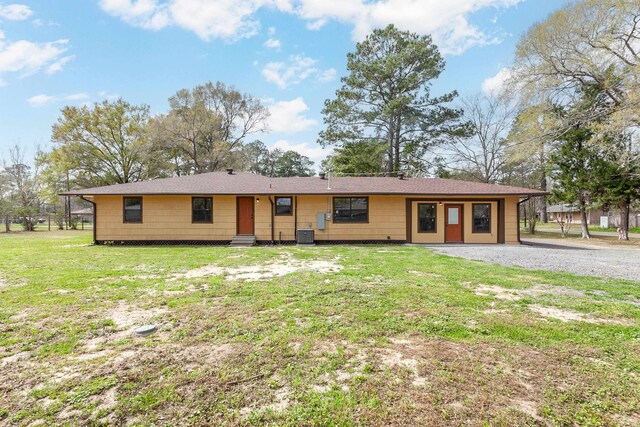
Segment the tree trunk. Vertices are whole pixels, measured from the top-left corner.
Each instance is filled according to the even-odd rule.
[[[540,199],[542,199],[542,205],[540,213],[540,220],[544,223],[548,223],[548,216],[546,196],[544,196]],[[544,171],[544,167],[542,171],[542,176],[540,184],[540,190],[545,191],[547,191],[547,178],[545,170]]]
[[[388,133],[387,137],[388,141],[388,153],[389,157],[387,167],[387,172],[392,173],[393,171],[395,162],[394,157],[393,130],[392,120],[391,118],[389,125]]]
[[[588,227],[588,222],[586,204],[585,196],[581,194],[578,202],[578,206],[580,211],[581,225],[581,239],[591,239],[590,233]]]
[[[395,153],[395,159],[394,170],[397,172],[401,171],[400,170],[400,121],[401,119],[399,115],[397,118],[397,123],[395,123],[394,145]]]
[[[629,225],[630,207],[628,202],[624,202],[620,207],[620,227],[618,228],[619,240],[629,240]]]
[[[540,148],[541,175],[540,190],[547,191],[547,175],[545,167],[546,163],[545,148],[543,143]],[[548,217],[546,196],[542,196],[542,207],[540,213],[540,219],[544,224],[548,223]]]
[[[10,219],[8,215],[6,215],[5,218],[5,230],[8,234],[11,230],[10,229]]]
[[[588,227],[586,208],[582,205],[580,206],[581,226],[581,238],[585,239],[589,239],[591,238],[590,233]]]

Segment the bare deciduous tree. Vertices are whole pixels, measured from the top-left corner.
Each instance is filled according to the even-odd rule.
[[[154,145],[167,151],[173,160],[176,175],[201,173],[219,170],[233,165],[239,158],[238,150],[246,137],[266,130],[266,120],[269,116],[268,109],[261,105],[260,101],[250,95],[241,93],[234,88],[219,82],[196,86],[193,90],[182,89],[169,99],[170,112],[152,119],[151,128]]]
[[[446,145],[446,149],[450,158],[449,167],[455,171],[463,172],[466,177],[481,182],[492,183],[500,181],[504,172],[504,168],[508,160],[506,153],[509,142],[507,138],[515,115],[515,107],[500,98],[481,95],[477,95],[462,99],[462,108],[464,112],[463,120],[470,124],[470,133],[468,137],[457,137]]]
[[[25,163],[23,149],[17,145],[9,150],[9,162],[5,162],[3,173],[6,181],[8,198],[11,205],[13,213],[20,218],[23,226],[26,231],[33,231],[35,226],[36,216],[39,212],[40,208],[38,172],[37,166],[34,170]]]
[[[547,20],[532,27],[519,43],[516,52],[515,79],[527,99],[536,101],[550,99],[556,105],[570,103],[586,86],[597,86],[610,101],[611,111],[590,113],[610,114],[612,119],[601,125],[620,132],[620,126],[640,125],[640,89],[637,82],[640,76],[640,3],[636,0],[584,0],[569,5],[552,14]]]

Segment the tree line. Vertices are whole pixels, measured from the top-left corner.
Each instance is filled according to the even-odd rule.
[[[39,214],[53,213],[60,228],[65,220],[69,226],[71,221],[69,201],[61,199],[58,194],[67,190],[218,171],[230,168],[272,176],[309,176],[314,174],[313,163],[309,158],[293,150],[270,149],[258,139],[251,140],[267,129],[268,109],[257,99],[221,82],[199,85],[190,90],[181,90],[169,98],[169,113],[151,116],[148,105],[134,105],[122,99],[97,103],[92,106],[67,106],[63,108],[57,121],[52,127],[52,147],[49,151],[38,150],[32,162],[27,162],[20,146],[12,148],[0,174],[0,213],[8,228],[10,218],[19,218],[25,230],[32,230]]]
[[[431,86],[444,69],[444,62],[431,38],[397,30],[392,26],[374,31],[347,56],[348,73],[333,99],[327,100],[323,111],[325,126],[318,143],[336,148],[323,164],[323,168],[346,174],[393,174],[402,171],[422,175],[515,185],[552,192],[547,199],[534,198],[524,203],[525,214],[532,233],[538,219],[547,222],[547,201],[575,205],[581,213],[583,238],[590,238],[586,213],[590,208],[615,209],[621,213],[620,231],[622,239],[628,239],[629,211],[640,204],[640,149],[638,143],[640,114],[640,3],[634,0],[582,0],[565,6],[526,32],[517,45],[514,66],[502,72],[509,77],[499,92],[459,98],[456,90],[432,97]]]
[[[634,0],[583,0],[565,6],[525,33],[516,47],[515,60],[500,91],[460,97],[455,89],[437,95],[431,89],[446,65],[431,37],[398,30],[393,25],[372,31],[347,57],[347,71],[335,95],[323,107],[324,129],[319,133],[318,144],[334,150],[320,165],[323,170],[342,175],[392,175],[401,171],[417,176],[433,176],[523,186],[552,192],[548,200],[532,199],[523,204],[532,233],[538,219],[546,222],[546,201],[574,204],[582,212],[582,237],[589,237],[585,212],[591,208],[616,209],[622,213],[622,237],[628,238],[628,214],[640,199],[640,153],[637,130],[640,119],[640,5]],[[268,109],[256,98],[217,81],[178,91],[169,100],[169,112],[152,117],[147,105],[133,105],[121,99],[83,107],[64,107],[52,129],[52,150],[38,153],[33,171],[16,160],[5,165],[0,188],[4,212],[11,208],[26,221],[23,208],[35,200],[54,200],[57,193],[69,189],[201,173],[231,168],[273,176],[306,176],[314,174],[312,161],[293,151],[270,150],[255,137],[267,129]],[[39,189],[24,192],[25,183]]]

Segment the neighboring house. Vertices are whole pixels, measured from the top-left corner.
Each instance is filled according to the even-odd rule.
[[[74,210],[71,211],[71,215],[74,216],[78,217],[84,222],[91,222],[93,218],[93,210],[92,206],[87,208],[78,208]]]
[[[95,203],[94,239],[96,243],[110,242],[135,244],[146,243],[192,243],[227,244],[233,240],[246,239],[260,243],[290,243],[302,238],[311,239],[317,243],[361,242],[430,243],[517,243],[519,239],[518,204],[520,197],[545,195],[543,191],[500,185],[431,178],[336,177],[326,178],[323,173],[318,177],[271,178],[249,173],[235,173],[230,169],[227,173],[218,172],[70,191],[63,195],[74,195]]]
[[[560,220],[574,224],[581,224],[581,217],[579,208],[573,205],[567,204],[558,204],[556,205],[552,205],[547,207],[548,220],[551,222],[556,222]],[[601,212],[602,211],[587,209],[587,223],[590,224],[599,225]]]
[[[550,206],[547,208],[548,218],[550,222],[556,222],[560,217],[566,222],[568,222],[575,224],[581,224],[580,210],[577,207],[569,204],[559,204]],[[600,218],[603,216],[608,218],[609,227],[619,227],[621,223],[620,213],[618,212],[605,211],[601,209],[587,209],[587,224],[592,225],[601,226]],[[630,227],[636,227],[640,226],[640,212],[632,212],[630,213],[629,224]]]

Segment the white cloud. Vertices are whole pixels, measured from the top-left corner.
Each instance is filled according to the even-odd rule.
[[[524,0],[379,0],[375,1],[359,0],[245,0],[241,2],[229,0],[101,0],[100,6],[108,13],[132,25],[157,30],[173,24],[193,32],[205,41],[217,38],[233,40],[257,34],[260,24],[256,15],[260,9],[269,8],[296,15],[307,22],[307,28],[317,30],[330,21],[337,21],[353,27],[352,33],[354,40],[361,40],[375,28],[380,28],[394,23],[398,28],[424,34],[431,34],[444,54],[460,54],[470,47],[498,43],[502,40],[496,33],[489,34],[469,22],[469,16],[477,11],[488,8],[506,8],[514,6]],[[270,37],[275,33],[275,29],[267,31]]]
[[[295,133],[304,131],[318,124],[317,120],[309,118],[305,115],[309,110],[309,108],[301,97],[288,101],[279,101],[269,106],[270,116],[268,122],[270,131],[276,133]]]
[[[49,104],[56,102],[56,98],[52,96],[44,95],[46,94],[40,94],[42,95],[37,95],[30,98],[27,101],[31,106],[36,108],[45,106]]]
[[[317,144],[303,143],[292,144],[286,140],[278,140],[270,147],[273,148],[280,149],[284,151],[292,150],[310,158],[312,160],[316,162],[320,161],[326,157],[330,152],[331,150],[327,148],[323,148]]]
[[[326,70],[319,75],[318,80],[323,83],[327,83],[335,80],[336,78],[337,73],[335,69],[331,68]]]
[[[305,27],[310,30],[319,30],[327,23],[327,19],[319,19],[317,20],[308,22]]]
[[[15,20],[19,21],[28,19],[33,13],[31,9],[27,5],[19,4],[14,4],[4,5],[0,4],[0,19]]]
[[[166,5],[161,5],[155,0],[100,0],[100,7],[110,15],[118,17],[128,24],[151,30],[159,30],[169,25],[170,21],[169,13]]]
[[[313,22],[319,19],[332,19],[353,24],[353,39],[361,40],[374,29],[393,24],[402,29],[424,34],[432,34],[435,42],[444,54],[460,54],[472,46],[480,46],[499,42],[499,38],[486,34],[468,21],[468,16],[476,11],[490,7],[510,7],[523,0],[384,0],[371,3],[358,0],[333,0],[329,2],[322,0],[301,0],[302,5],[299,10],[300,16]],[[339,6],[346,3],[344,7]]]
[[[275,84],[283,90],[289,86],[297,84],[306,79],[319,71],[315,67],[317,61],[311,58],[299,55],[289,56],[289,62],[286,64],[282,62],[268,62],[262,71],[263,75],[267,81]]]
[[[267,31],[268,36],[272,36],[275,35],[276,31],[276,28],[274,27],[269,27]]]
[[[75,58],[74,54],[69,56],[66,56],[48,66],[46,72],[48,74],[53,74],[57,72],[62,71],[63,68],[66,63]]]
[[[488,96],[499,96],[503,90],[505,82],[511,77],[512,73],[511,69],[507,68],[502,68],[493,76],[486,79],[482,82],[481,88],[483,93]]]
[[[49,73],[60,71],[65,63],[73,57],[62,57],[63,53],[67,51],[68,47],[68,40],[58,40],[53,42],[37,43],[25,40],[21,40],[14,42],[7,42],[4,38],[4,34],[0,31],[0,73],[11,72],[18,72],[24,75],[32,74],[44,69]]]
[[[98,91],[98,96],[105,99],[110,101],[118,99],[120,96],[117,94],[113,94],[109,93],[106,91],[100,91],[99,93]]]
[[[89,94],[82,92],[84,93],[78,93],[69,95],[62,97],[63,100],[74,101],[82,101],[86,100],[90,98]]]
[[[194,32],[202,39],[207,41],[213,38],[231,39],[231,40],[250,37],[258,33],[260,25],[253,15],[262,6],[259,1],[246,0],[241,2],[233,0],[219,0],[215,1],[205,0],[172,0],[169,7],[174,22],[181,27]]]
[[[257,11],[263,7],[270,7],[285,11],[291,11],[291,3],[287,0],[245,0],[241,2],[234,0],[169,0],[161,2],[157,0],[100,0],[100,7],[109,14],[119,18],[131,25],[147,29],[158,30],[171,25],[178,26],[186,30],[194,32],[197,36],[206,41],[216,38],[231,40],[250,37],[258,33],[260,24],[255,15]]]
[[[268,48],[275,49],[279,50],[281,48],[281,44],[280,40],[273,38],[269,38],[263,45]]]
[[[79,104],[86,105],[91,97],[90,94],[83,92],[59,96],[52,96],[44,94],[36,95],[26,100],[32,107],[37,108],[46,106],[52,104],[63,102],[67,102]]]

